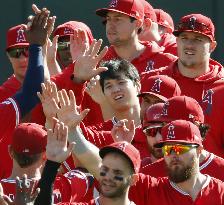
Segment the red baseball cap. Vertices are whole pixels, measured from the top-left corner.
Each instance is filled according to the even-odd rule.
[[[167,28],[170,29],[170,33],[172,33],[174,30],[174,23],[172,17],[167,13],[163,10],[161,9],[154,9],[157,19],[157,22],[158,24]]]
[[[44,152],[46,150],[47,140],[47,132],[45,131],[43,126],[33,123],[21,123],[15,128],[13,133],[12,136],[12,143],[11,145],[15,152],[22,154],[28,155],[28,156]]]
[[[177,36],[182,32],[187,32],[185,31],[199,33],[203,35],[209,37],[213,42],[215,39],[215,28],[213,23],[211,19],[201,14],[191,14],[181,18],[179,24],[178,23],[176,30],[172,33],[176,36]]]
[[[93,40],[94,39],[91,31],[89,27],[85,24],[81,22],[75,21],[69,21],[65,23],[58,26],[55,30],[53,34],[53,36],[59,35],[59,37],[64,36],[68,36],[73,35],[75,30],[80,29],[84,31],[87,35],[89,39],[89,43],[91,44]]]
[[[159,119],[163,122],[169,122],[171,121],[180,119],[190,121],[194,123],[196,121],[201,122],[199,123],[204,123],[204,116],[203,111],[201,107],[198,102],[194,99],[190,97],[186,96],[176,96],[166,100],[168,101],[164,103],[162,114]]]
[[[26,26],[23,24],[19,25],[18,25],[11,28],[7,31],[7,35],[6,37],[7,41],[6,50],[10,49],[8,48],[21,47],[25,47],[29,46],[29,44],[27,40],[26,39],[25,30]]]
[[[144,17],[147,18],[151,19],[153,22],[157,22],[157,19],[156,14],[153,7],[152,7],[150,3],[145,0],[141,0],[144,7]]]
[[[130,160],[130,161],[132,164],[136,174],[137,173],[138,173],[140,168],[141,160],[139,151],[131,144],[125,141],[120,141],[122,142],[116,142],[104,147],[100,149],[99,154],[102,159],[109,153],[112,152],[116,151],[116,152],[120,153]]]
[[[142,85],[140,95],[139,93],[138,97],[141,97],[146,94],[150,95],[155,96],[164,101],[167,101],[167,99],[172,97],[175,96],[179,96],[181,93],[180,87],[179,86],[175,80],[165,75],[154,75],[156,76],[152,76],[147,79],[144,79],[144,83]]]
[[[153,146],[160,148],[165,144],[163,143],[172,142],[177,143],[196,144],[202,146],[202,139],[198,127],[192,123],[188,121],[182,120],[175,120],[163,127],[161,131],[162,139],[163,140]]]
[[[153,105],[149,106],[145,113],[143,121],[143,129],[144,129],[153,125],[157,122],[163,122],[160,119],[162,112],[164,104],[165,103],[157,103]]]
[[[103,8],[96,10],[96,14],[102,17],[106,17],[107,13],[111,11],[112,11],[127,15],[134,18],[139,20],[143,20],[144,18],[144,7],[142,3],[142,1],[138,0],[112,0],[109,4],[108,8]]]

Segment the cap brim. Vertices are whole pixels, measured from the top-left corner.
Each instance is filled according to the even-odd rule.
[[[148,95],[150,95],[158,98],[164,102],[166,102],[168,99],[165,97],[159,94],[158,94],[151,92],[143,92],[139,94],[138,93],[137,97],[142,97],[147,94]]]
[[[11,48],[20,47],[29,46],[29,43],[17,43],[19,44],[15,44],[10,46],[6,48],[6,51]]]
[[[134,165],[132,161],[128,155],[124,152],[122,151],[118,148],[111,146],[107,146],[102,148],[101,148],[99,152],[100,157],[103,159],[105,156],[107,154],[111,152],[117,152],[124,156],[125,157],[129,160],[133,167],[134,170]]]
[[[195,143],[184,140],[168,140],[164,141],[161,141],[153,146],[156,148],[162,148],[164,144],[170,142],[174,143],[189,144],[196,144],[200,146],[202,146],[198,143]]]
[[[106,17],[107,13],[110,12],[110,11],[119,13],[124,14],[130,16],[131,16],[131,15],[121,11],[114,9],[103,8],[101,9],[96,10],[96,14],[99,16],[104,17]],[[134,15],[133,17],[135,18]]]
[[[207,35],[199,31],[191,30],[186,30],[178,31],[180,30],[175,30],[174,32],[173,30],[173,35],[177,37],[181,34],[179,33],[186,32],[190,32],[197,33],[203,35],[207,37],[212,41],[213,41],[216,39],[212,37],[213,36]]]

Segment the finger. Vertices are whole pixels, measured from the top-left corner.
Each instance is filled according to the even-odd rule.
[[[108,47],[106,45],[96,58],[98,62],[100,62],[104,56],[105,56],[108,51]]]
[[[65,106],[65,102],[62,94],[62,91],[59,91],[58,94],[59,99],[59,103],[61,108]]]
[[[35,201],[35,200],[39,194],[40,192],[40,188],[37,188],[33,194],[32,194],[30,198],[31,198],[31,201]]]
[[[76,99],[73,91],[71,90],[69,90],[69,94],[70,102],[71,107],[74,108],[75,112],[78,113],[77,108]]]
[[[69,106],[70,105],[70,101],[68,96],[66,90],[63,89],[62,91],[62,95],[64,100],[65,106]]]
[[[99,39],[96,43],[91,53],[91,56],[94,57],[97,55],[101,47],[103,41],[101,40],[103,39]]]
[[[54,130],[54,134],[53,135],[56,140],[58,140],[59,136],[60,123],[58,121],[55,125]]]
[[[42,28],[46,28],[50,13],[50,11],[45,8],[43,9],[45,10],[43,10],[39,19],[39,24],[40,24]]]
[[[129,125],[129,130],[133,132],[135,131],[135,127],[134,120],[131,120],[130,124]]]
[[[88,55],[92,54],[93,51],[96,43],[97,43],[96,39],[94,39],[88,50],[87,50],[85,54]]]
[[[80,122],[85,118],[88,113],[89,113],[90,109],[87,109],[83,110],[80,114],[80,120],[81,118]]]
[[[50,36],[54,29],[55,22],[56,18],[56,16],[52,16],[54,17],[50,17],[48,18],[46,27],[48,34],[48,36]]]
[[[58,112],[60,108],[59,107],[57,103],[55,98],[51,99],[53,100],[53,105],[56,110],[56,112]]]
[[[97,69],[93,71],[94,75],[94,76],[98,75],[102,72],[106,71],[109,69],[106,67],[98,67]]]
[[[40,100],[41,103],[43,103],[43,99],[41,93],[39,92],[37,92],[37,95]]]
[[[39,14],[36,14],[36,16],[34,16],[32,24],[32,27],[31,28],[37,24],[39,20],[41,13],[37,13]]]
[[[58,138],[58,140],[64,142],[65,138],[65,126],[63,122],[59,122]]]
[[[53,38],[52,45],[55,49],[57,52],[57,46],[59,35],[57,35]]]
[[[34,4],[32,4],[32,9],[36,15],[37,14],[41,12],[41,10]]]
[[[46,91],[46,87],[45,83],[41,83],[42,93],[43,98],[44,96]]]

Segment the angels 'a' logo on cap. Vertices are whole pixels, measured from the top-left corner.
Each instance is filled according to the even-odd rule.
[[[197,19],[195,18],[197,17],[192,16],[189,20],[189,26],[193,31],[195,28],[195,24]]]
[[[16,41],[17,43],[26,42],[26,41],[23,28],[19,28],[21,29],[17,30],[17,36]]]
[[[67,27],[64,28],[64,32],[65,36],[67,34],[73,34],[74,33],[73,30]]]
[[[169,102],[165,102],[162,109],[162,114],[163,116],[167,116],[168,114],[168,110]]]
[[[160,93],[160,88],[161,84],[163,81],[159,78],[157,78],[154,83],[154,84],[151,89],[152,92],[155,92]]]
[[[167,139],[174,139],[175,138],[174,127],[171,123],[168,128]]]
[[[154,70],[154,61],[151,60],[147,62],[147,65],[145,69],[145,72],[149,71]]]
[[[118,2],[118,0],[112,0],[109,5],[109,7],[113,8],[117,6]]]

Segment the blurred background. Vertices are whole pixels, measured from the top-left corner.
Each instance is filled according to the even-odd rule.
[[[6,0],[1,1],[0,24],[0,31],[1,35],[0,42],[0,60],[1,64],[0,69],[0,85],[12,74],[12,69],[10,65],[5,52],[6,40],[6,32],[10,27],[26,22],[27,17],[32,13],[31,6],[34,2],[39,8],[46,7],[51,11],[52,15],[57,15],[56,26],[67,21],[74,20],[81,21],[87,24],[91,29],[96,39],[100,38],[104,38],[104,44],[107,45],[104,26],[102,25],[100,17],[95,15],[95,10],[107,6],[109,0],[33,0],[35,1],[27,0]],[[222,35],[224,34],[224,0],[151,0],[150,2],[154,8],[160,8],[166,11],[172,16],[175,23],[177,23],[180,17],[192,13],[200,13],[211,18],[216,28],[216,38],[218,45],[212,57],[223,64],[224,62],[223,56],[224,50],[223,45],[224,43]]]

